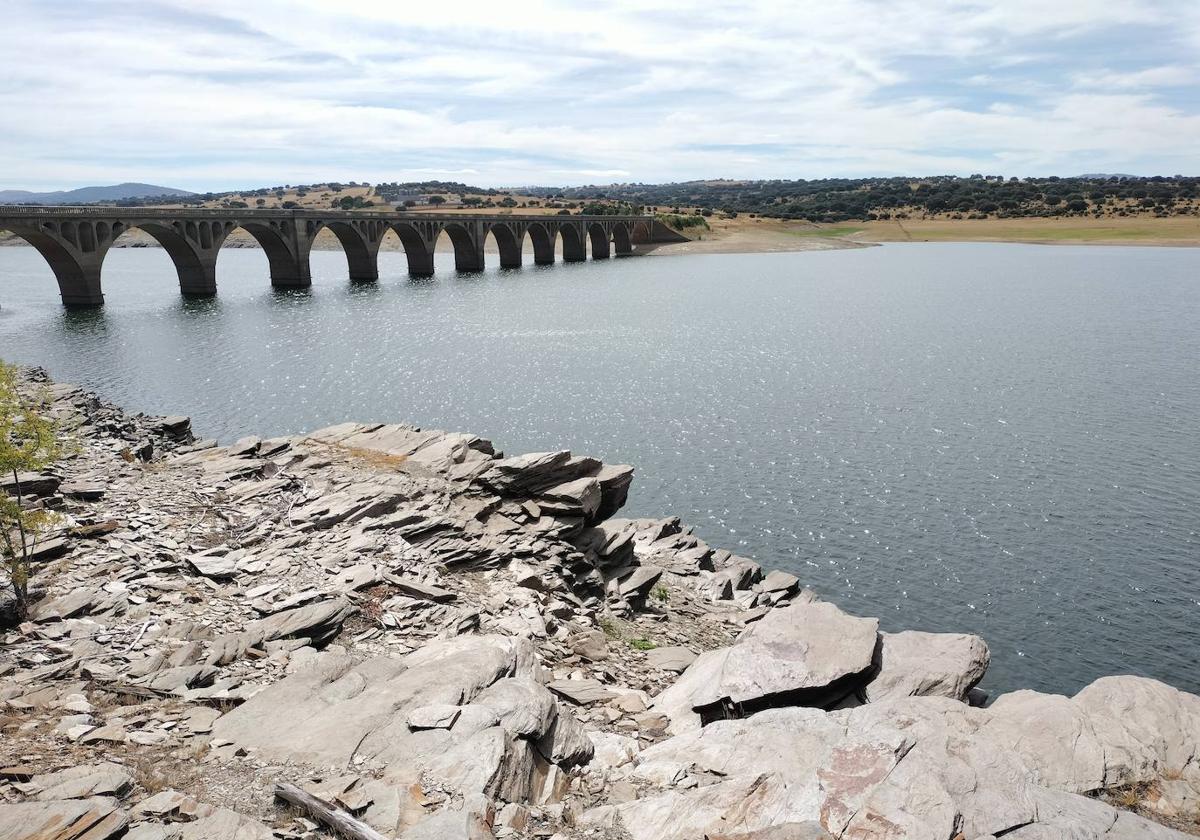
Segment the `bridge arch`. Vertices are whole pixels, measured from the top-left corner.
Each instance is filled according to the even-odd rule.
[[[478,272],[484,270],[483,244],[482,237],[476,238],[464,224],[456,222],[452,222],[444,225],[442,229],[450,239],[454,249],[456,270],[460,272]]]
[[[296,255],[288,245],[288,240],[294,233],[288,221],[276,222],[263,222],[244,220],[238,220],[234,225],[244,230],[256,240],[267,256],[272,284],[276,286],[307,286],[311,283],[308,268],[308,254]]]
[[[522,264],[522,242],[524,237],[517,234],[508,223],[490,224],[487,231],[495,240],[499,254],[499,260],[501,268],[519,268]]]
[[[592,260],[607,259],[610,257],[609,236],[604,226],[598,222],[593,222],[588,225],[587,233],[590,240]]]
[[[560,223],[558,232],[562,239],[562,245],[563,261],[568,262],[578,262],[586,260],[586,248],[582,233],[582,227],[572,223]]]
[[[616,255],[627,255],[633,252],[632,238],[629,227],[625,222],[618,222],[613,225],[612,234],[613,249]]]
[[[117,222],[112,225],[113,244],[122,236],[134,230],[140,230],[154,239],[168,255],[175,268],[181,293],[190,296],[205,296],[216,294],[216,279],[215,274],[216,254],[232,226],[226,229],[225,225],[218,223],[215,231],[212,223],[204,220],[197,222],[167,224],[144,221],[128,224]]]
[[[428,276],[434,274],[434,244],[436,240],[436,232],[430,222],[401,222],[390,226],[400,240],[405,252],[410,276]]]
[[[372,221],[350,221],[330,220],[316,223],[311,237],[315,237],[322,228],[328,229],[338,240],[347,259],[350,280],[356,282],[376,281],[378,277],[378,252],[383,233],[388,228],[384,223]]]
[[[534,255],[534,261],[536,265],[549,265],[555,262],[555,233],[548,229],[543,223],[535,222],[528,225],[526,233],[532,244]]]
[[[6,225],[2,227],[24,240],[37,250],[48,263],[55,276],[63,303],[67,306],[93,306],[102,304],[104,299],[100,279],[100,271],[102,259],[77,250],[78,235],[72,226],[69,237],[65,231],[55,229],[53,225]]]

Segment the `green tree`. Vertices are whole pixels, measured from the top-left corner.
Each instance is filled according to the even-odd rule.
[[[429,204],[434,205],[439,205],[445,203],[445,198],[440,195],[431,195],[429,198]]]
[[[0,361],[0,473],[13,479],[13,492],[0,494],[0,545],[15,598],[17,616],[22,619],[27,613],[30,560],[40,535],[55,521],[52,513],[42,508],[25,508],[22,503],[22,473],[42,471],[57,461],[62,454],[62,447],[54,422],[41,416],[39,401],[19,391],[17,368]]]

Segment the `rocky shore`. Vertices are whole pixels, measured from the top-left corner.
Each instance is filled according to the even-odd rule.
[[[132,416],[92,394],[27,370],[26,386],[46,390],[53,414],[78,445],[53,473],[24,477],[25,503],[59,511],[61,529],[40,542],[33,585],[39,596],[29,619],[0,626],[0,840],[267,840],[271,838],[577,838],[651,840],[844,838],[848,840],[1017,840],[1182,838],[1200,833],[1200,699],[1153,680],[1124,676],[1100,679],[1071,698],[1019,690],[990,702],[976,687],[989,665],[985,641],[970,635],[880,632],[877,619],[848,616],[790,575],[708,545],[677,519],[619,519],[634,470],[563,451],[506,457],[481,437],[403,426],[347,423],[284,439],[245,438],[227,446],[193,439],[188,418]]]

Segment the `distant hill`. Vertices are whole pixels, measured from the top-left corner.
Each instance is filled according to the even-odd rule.
[[[68,191],[38,192],[19,190],[0,190],[0,204],[54,204],[71,205],[165,196],[190,196],[195,194],[184,190],[141,183],[124,183],[110,186],[90,186]]]

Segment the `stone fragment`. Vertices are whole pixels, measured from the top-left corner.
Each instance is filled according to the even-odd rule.
[[[766,575],[762,581],[762,589],[766,592],[793,592],[799,589],[799,578],[792,574],[779,570],[773,570]]]
[[[113,799],[105,797],[96,798],[26,802],[13,804],[0,804],[0,840],[106,840],[120,836],[128,824],[128,818]]]
[[[667,646],[655,648],[646,652],[647,661],[651,666],[660,670],[682,673],[696,660],[697,654],[686,647],[678,646]]]
[[[945,634],[906,631],[881,634],[879,671],[861,691],[868,702],[877,702],[891,697],[914,696],[944,696],[965,702],[968,693],[985,675],[990,659],[986,643],[978,636],[962,634]]]
[[[620,580],[619,590],[622,597],[643,599],[647,597],[654,586],[659,580],[664,572],[662,568],[651,565],[644,565],[636,568],[628,575]]]
[[[410,730],[435,729],[451,729],[461,713],[461,709],[458,705],[442,704],[423,706],[415,708],[408,712],[406,722]]]
[[[589,705],[593,703],[607,700],[616,695],[595,679],[563,679],[550,682],[547,687],[556,694],[565,698],[578,705]]]
[[[77,799],[97,796],[121,796],[131,787],[132,779],[127,770],[120,765],[111,763],[89,765],[78,765],[55,772],[35,775],[30,782],[39,790],[31,797],[39,801]]]

